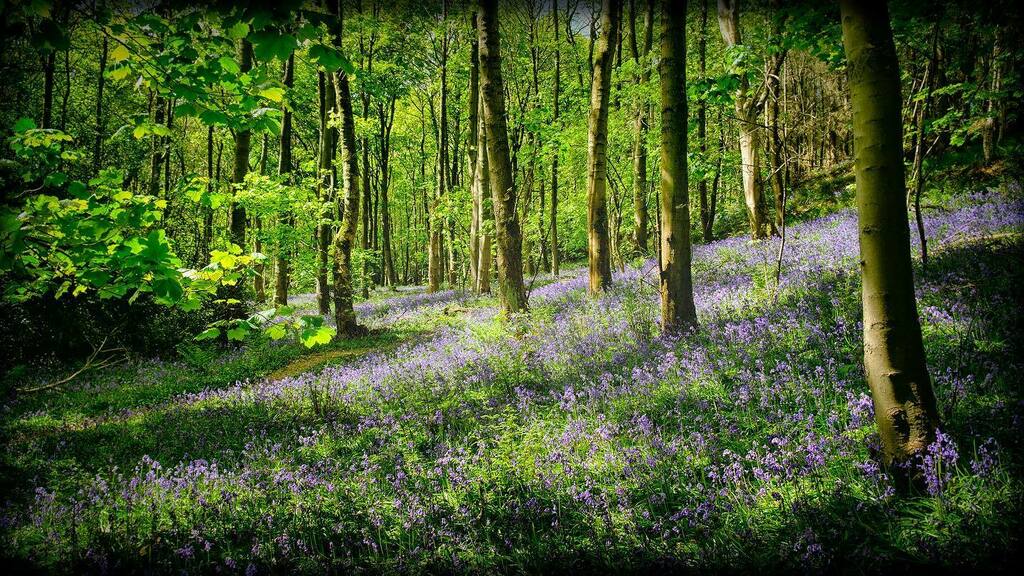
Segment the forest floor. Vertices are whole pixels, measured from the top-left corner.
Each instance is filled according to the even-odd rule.
[[[917,292],[929,364],[943,416],[943,434],[920,465],[929,485],[920,494],[898,496],[879,465],[870,398],[862,373],[856,219],[848,209],[790,227],[779,286],[775,284],[777,242],[730,238],[695,247],[694,270],[700,330],[677,339],[658,336],[657,271],[651,260],[616,272],[614,289],[597,301],[587,298],[585,269],[538,279],[530,295],[531,314],[509,317],[498,313],[495,300],[460,291],[383,293],[357,305],[357,314],[373,335],[309,354],[291,344],[262,343],[229,352],[187,347],[179,361],[142,360],[71,383],[69,389],[10,400],[2,408],[0,541],[11,566],[64,572],[171,571],[238,573],[353,571],[536,571],[544,569],[790,569],[880,571],[898,564],[1007,567],[1020,544],[1024,451],[1020,325],[1024,271],[1024,203],[1016,191],[978,193],[926,213],[931,264],[917,270]]]

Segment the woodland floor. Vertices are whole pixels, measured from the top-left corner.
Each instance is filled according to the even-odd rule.
[[[3,405],[0,537],[12,568],[61,572],[321,573],[327,571],[521,572],[560,568],[628,571],[680,569],[883,571],[895,565],[1008,568],[1020,543],[1024,409],[1020,338],[1024,216],[1023,202],[990,190],[926,214],[931,261],[926,270],[917,261],[918,297],[928,357],[946,429],[922,467],[928,490],[898,497],[877,461],[870,398],[862,375],[855,214],[847,209],[791,227],[779,286],[774,284],[777,240],[755,243],[733,237],[695,248],[694,269],[700,331],[675,340],[658,336],[655,264],[639,261],[616,272],[615,289],[595,302],[586,297],[586,269],[568,269],[557,279],[541,274],[530,294],[531,314],[508,319],[498,314],[495,300],[462,291],[379,293],[356,307],[371,335],[308,353],[295,344],[260,342],[238,349],[186,347],[175,360],[145,359],[73,382],[67,390],[11,399]],[[42,369],[23,377],[25,386],[54,376]],[[297,298],[304,314],[316,308],[309,298]]]

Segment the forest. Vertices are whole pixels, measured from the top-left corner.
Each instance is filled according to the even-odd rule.
[[[1021,10],[1010,0],[834,0],[288,0],[253,2],[166,0],[0,0],[0,565],[10,574],[173,574],[894,573],[918,570],[1010,572],[1019,561],[1024,504],[1024,306],[1024,156]]]

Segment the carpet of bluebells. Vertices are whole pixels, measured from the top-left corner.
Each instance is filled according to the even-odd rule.
[[[827,569],[871,572],[902,565],[1006,566],[1017,546],[1022,512],[1022,415],[1020,337],[1024,203],[989,191],[925,214],[931,263],[917,270],[917,291],[929,364],[945,424],[920,465],[927,485],[920,493],[899,496],[880,465],[871,404],[862,369],[856,218],[851,210],[791,227],[776,285],[777,240],[754,243],[737,237],[695,247],[694,270],[700,330],[673,339],[659,336],[655,263],[650,261],[618,271],[612,291],[596,301],[587,298],[585,269],[537,282],[530,295],[531,314],[508,318],[497,313],[494,300],[456,291],[428,294],[415,291],[359,305],[361,321],[378,330],[432,322],[429,337],[286,379],[250,381],[180,394],[157,406],[78,417],[12,401],[3,407],[5,499],[0,510],[2,546],[15,563],[63,572],[211,572],[227,574],[354,572],[519,572],[552,569]],[[133,367],[139,378],[173,378],[174,366]]]

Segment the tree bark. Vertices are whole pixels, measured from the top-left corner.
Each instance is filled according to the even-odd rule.
[[[340,134],[342,169],[342,193],[344,205],[340,207],[341,217],[341,224],[334,238],[334,250],[333,273],[334,278],[333,295],[337,333],[339,337],[350,337],[360,335],[364,330],[357,324],[353,303],[352,270],[352,250],[356,241],[360,205],[359,159],[356,143],[353,107],[348,76],[344,71],[335,72],[336,96],[336,105],[341,115],[342,124]],[[343,19],[341,1],[337,7],[339,46]]]
[[[291,105],[287,100],[283,108],[283,115],[280,142],[280,149],[278,170],[280,175],[284,176],[286,184],[291,184],[292,159],[292,116]],[[289,273],[289,267],[287,243],[280,233],[275,260],[275,304],[279,306],[286,306],[288,301]],[[294,54],[291,54],[286,64],[283,81],[284,85],[290,91],[294,83]],[[290,217],[290,211],[286,209],[279,215],[279,226],[283,228],[289,225]]]
[[[588,129],[588,151],[587,174],[589,291],[593,296],[609,288],[612,280],[610,260],[610,247],[606,191],[607,185],[607,131],[609,98],[613,58],[615,53],[615,39],[619,21],[620,6],[618,0],[602,0],[601,31],[595,51]]]
[[[480,0],[480,18],[479,35],[481,90],[483,98],[487,156],[498,249],[497,253],[499,294],[503,310],[512,313],[526,311],[527,303],[522,271],[521,234],[516,211],[516,195],[508,143],[498,24],[498,0]]]
[[[470,48],[470,82],[468,98],[468,125],[467,152],[470,175],[472,179],[471,188],[472,199],[469,248],[470,282],[475,291],[479,281],[480,221],[482,204],[478,168],[478,136],[480,124],[479,111],[480,107],[479,90],[479,46],[476,34],[471,37]],[[471,16],[471,24],[474,32],[477,28],[477,13],[473,12]]]
[[[741,74],[740,88],[735,93],[735,105],[736,115],[739,122],[739,138],[741,157],[741,169],[745,203],[747,208],[752,237],[758,239],[767,237],[768,233],[762,193],[757,115],[757,107],[756,99],[751,97],[749,82],[745,74]],[[739,25],[739,13],[738,0],[718,0],[718,20],[723,39],[728,47],[742,44]]]
[[[862,284],[865,372],[873,397],[876,418],[887,464],[901,464],[924,452],[934,440],[939,418],[927,368],[916,304],[905,203],[905,178],[902,154],[900,76],[885,0],[841,0],[842,35],[848,66],[849,85],[853,116],[855,164]]]
[[[324,205],[335,202],[335,171],[333,165],[336,152],[337,129],[328,125],[328,121],[335,108],[336,100],[334,86],[334,75],[320,74],[319,90],[320,96],[320,139],[319,162],[320,179],[318,189],[318,200]],[[330,315],[331,287],[328,278],[328,265],[330,246],[332,242],[332,226],[327,220],[327,214],[317,213],[318,224],[316,233],[317,255],[317,291],[318,310],[321,315]]]
[[[95,133],[93,151],[93,173],[97,175],[102,164],[102,144],[105,130],[104,125],[104,119],[103,96],[105,85],[105,73],[108,56],[108,39],[104,33],[101,46],[97,84],[97,90],[95,120]]]
[[[248,172],[249,164],[251,134],[249,130],[236,130],[234,140],[234,160],[232,178],[232,183],[236,185],[242,184]],[[245,250],[246,245],[246,211],[244,207],[232,200],[230,208],[230,241]],[[240,70],[243,75],[252,69],[252,46],[247,40],[242,40],[239,46],[239,51]]]
[[[647,157],[646,138],[648,127],[649,105],[642,95],[637,105],[636,116],[634,122],[633,160],[634,182],[634,239],[638,253],[642,255],[648,254],[648,223],[649,217],[647,205],[648,184],[647,179]],[[647,58],[652,48],[652,36],[654,0],[646,0],[643,41],[638,48],[633,14],[630,18],[630,24],[633,31],[630,44],[634,61],[641,70],[635,80],[641,85],[646,85],[649,81],[650,73]]]
[[[448,47],[449,41],[447,29],[444,29],[441,40],[440,67],[440,98],[437,140],[438,144],[438,154],[437,191],[434,205],[430,217],[430,232],[428,248],[428,292],[435,292],[440,289],[443,271],[442,258],[442,234],[444,227],[444,219],[437,217],[436,212],[445,195],[448,182],[448,162],[447,81]],[[446,26],[447,12],[447,1],[443,5],[443,19]]]
[[[551,272],[556,279],[559,275],[559,269],[560,265],[557,222],[558,210],[558,179],[559,149],[557,145],[552,153],[551,172],[550,231],[551,255]],[[557,1],[552,4],[552,11],[554,34],[554,69],[553,92],[553,113],[552,122],[555,127],[559,129],[559,111],[561,62],[559,40],[558,3]]]
[[[686,79],[686,16],[685,3],[662,0],[660,77],[661,123],[661,216],[660,285],[662,330],[667,333],[679,332],[695,326],[697,321],[692,288],[689,201],[687,162],[687,141],[688,131]]]

